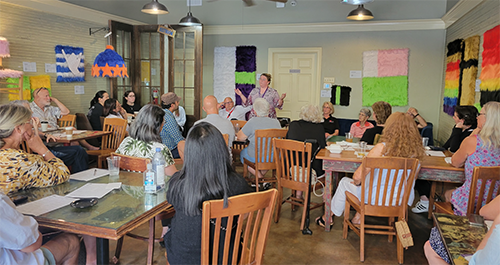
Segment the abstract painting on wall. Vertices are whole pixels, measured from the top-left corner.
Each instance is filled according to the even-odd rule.
[[[67,46],[57,45],[55,48],[56,57],[56,61],[57,77],[56,82],[84,82],[85,80],[84,75],[85,77],[84,61],[85,57],[83,53],[83,48]]]
[[[397,49],[370,51],[363,52],[363,73],[362,84],[363,88],[362,101],[362,106],[369,106],[378,101],[385,101],[394,106],[406,106],[408,103],[408,66],[409,48],[404,49]]]

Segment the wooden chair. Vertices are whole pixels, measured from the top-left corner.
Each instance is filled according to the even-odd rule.
[[[175,213],[174,207],[170,207],[170,208],[158,215],[157,215],[149,221],[149,232],[147,237],[142,236],[131,233],[125,234],[130,237],[148,242],[148,250],[147,263],[148,265],[153,263],[154,243],[163,241],[163,238],[155,238],[155,221],[161,220],[163,219],[172,218]],[[143,172],[147,169],[147,164],[152,161],[148,158],[144,158],[129,156],[112,152],[111,155],[121,157],[120,162],[120,170],[125,170],[135,172]],[[117,242],[114,258],[113,256],[112,261],[116,264],[119,260],[123,243],[124,237],[121,237]]]
[[[241,151],[242,150],[246,147],[248,146],[248,141],[247,143],[237,142],[233,142],[231,151],[232,149],[233,158],[237,155],[239,155]],[[241,130],[246,123],[248,121],[235,120],[231,120],[233,127],[235,127],[237,123],[240,129]]]
[[[225,142],[228,147],[229,144],[229,135],[227,134],[222,134]]]
[[[69,127],[75,127],[76,117],[76,115],[70,114],[69,114],[61,117],[58,121],[58,125],[60,128]]]
[[[374,145],[378,144],[379,140],[380,142],[381,134],[376,134],[374,138],[374,140],[373,145]]]
[[[103,168],[102,163],[106,157],[110,156],[110,154],[116,150],[124,138],[126,133],[127,120],[123,119],[110,118],[106,118],[104,121],[103,131],[112,131],[112,133],[103,137],[101,144],[101,150],[87,150],[87,154],[89,155],[98,156],[98,168]]]
[[[27,153],[31,154],[33,153],[25,141],[23,140],[20,146],[20,149]]]
[[[273,139],[274,153],[275,161],[277,170],[278,188],[278,198],[283,201],[278,202],[277,210],[275,214],[275,223],[279,221],[281,205],[286,202],[292,204],[294,206],[299,206],[303,207],[302,219],[301,220],[300,230],[304,229],[307,207],[304,207],[309,203],[311,203],[310,210],[323,206],[325,203],[313,203],[308,201],[310,192],[309,181],[310,171],[311,173],[312,144],[293,140],[279,139]],[[283,197],[283,188],[288,188],[294,191],[288,198],[282,200]],[[302,198],[298,198],[295,196],[296,192],[295,191],[303,191]]]
[[[287,129],[266,129],[264,130],[255,130],[255,163],[244,159],[243,170],[243,175],[250,183],[255,183],[257,193],[259,190],[259,183],[263,183],[267,182],[272,183],[277,183],[276,174],[276,165],[274,161],[274,157],[272,153],[273,149],[272,144],[272,139],[277,138],[282,139],[286,137]],[[255,169],[255,179],[248,177],[248,170],[247,165]],[[262,170],[272,170],[272,176],[266,178],[259,172]]]
[[[202,213],[201,264],[262,264],[262,260],[269,231],[272,215],[276,201],[277,193],[276,189],[272,189],[267,191],[258,193],[251,193],[230,197],[227,209],[223,207],[223,200],[204,201]]]
[[[364,256],[365,234],[387,234],[389,242],[392,242],[393,238],[396,234],[394,219],[403,220],[407,220],[407,204],[415,179],[420,169],[418,159],[391,157],[364,157],[362,164],[362,169],[369,169],[369,174],[366,178],[362,178],[361,187],[361,200],[351,193],[346,191],[346,200],[344,216],[343,238],[347,239],[348,228],[351,228],[360,238],[360,261],[364,263]],[[389,217],[388,225],[373,225],[365,224],[365,216],[384,217]],[[360,221],[360,225],[354,225],[349,218],[349,214],[351,205],[361,216]],[[404,256],[403,247],[397,236],[397,256],[399,264],[403,264],[403,260]],[[384,169],[388,171],[387,177],[383,176]],[[379,206],[379,200],[384,203]],[[376,187],[373,187],[373,183],[376,183]]]
[[[82,113],[76,113],[76,128],[79,130],[93,130],[93,129],[86,115]],[[87,139],[86,141],[90,144],[94,146],[98,146],[100,145],[98,139]]]
[[[484,204],[482,204],[482,200],[485,199],[485,205],[500,194],[500,188],[495,193],[494,189],[497,181],[500,181],[500,166],[490,167],[479,167],[474,167],[469,196],[468,202],[467,215],[472,214],[479,214],[479,210]],[[454,214],[452,207],[451,202],[435,202],[435,213],[441,213]],[[490,185],[488,190],[486,190],[486,183],[490,181]],[[479,186],[479,193],[477,193],[477,190]],[[482,198],[480,203],[479,198]],[[479,184],[479,179],[481,181]]]

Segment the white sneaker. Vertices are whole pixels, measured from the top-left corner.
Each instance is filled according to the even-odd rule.
[[[429,205],[429,201],[425,201],[419,200],[416,204],[414,208],[411,209],[413,213],[421,213],[428,212]]]

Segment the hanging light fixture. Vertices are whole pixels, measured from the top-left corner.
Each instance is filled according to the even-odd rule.
[[[369,20],[374,18],[372,12],[364,8],[364,5],[358,5],[358,8],[357,8],[349,13],[347,17],[347,19],[354,20]]]
[[[191,11],[191,7],[190,0],[188,2],[188,11],[187,16],[184,17],[180,20],[179,25],[186,26],[197,26],[201,25],[201,21],[192,15]]]
[[[144,6],[141,11],[145,13],[152,14],[157,14],[157,15],[161,14],[165,14],[169,13],[168,9],[162,4],[157,1],[159,0],[151,0],[153,1],[145,5]]]

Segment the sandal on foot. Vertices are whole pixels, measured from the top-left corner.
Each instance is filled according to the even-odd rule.
[[[325,227],[325,219],[324,221],[323,216],[319,216],[321,217],[316,218],[315,223],[316,221],[316,224],[322,227]],[[334,224],[334,221],[333,220],[330,224],[330,228],[331,230]]]

